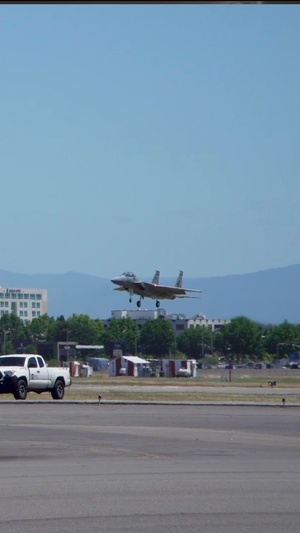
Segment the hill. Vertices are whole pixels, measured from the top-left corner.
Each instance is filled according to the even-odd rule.
[[[299,297],[300,275],[300,264],[286,267],[266,270],[248,274],[232,275],[220,277],[200,278],[184,278],[184,284],[185,288],[199,288],[204,291],[200,299],[179,299],[172,301],[162,301],[160,306],[165,308],[168,313],[183,313],[190,317],[198,313],[203,313],[209,318],[231,318],[242,315],[259,322],[276,324],[286,320],[292,323],[300,323],[300,306]],[[94,276],[73,272],[61,274],[36,274],[28,275],[0,270],[0,283],[2,287],[15,288],[43,288],[48,289],[49,315],[56,317],[60,315],[68,316],[82,313],[87,314],[93,318],[110,318],[112,309],[136,309],[136,297],[133,298],[133,303],[129,305],[127,293],[120,293],[113,290],[113,285],[109,280]],[[143,308],[151,309],[155,308],[155,301],[144,299]],[[174,285],[174,279],[168,278],[161,278],[161,284]]]

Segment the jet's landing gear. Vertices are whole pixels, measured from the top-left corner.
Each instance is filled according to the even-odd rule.
[[[160,303],[157,299],[156,303],[156,307],[159,308],[160,307]]]
[[[132,298],[133,294],[132,290],[128,290],[129,296],[129,303],[132,303]]]
[[[137,305],[138,308],[142,307],[141,306],[141,300],[138,300],[136,305]]]

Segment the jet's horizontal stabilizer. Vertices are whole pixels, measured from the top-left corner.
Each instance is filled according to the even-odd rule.
[[[201,299],[201,296],[191,296],[182,294],[181,296],[180,294],[175,296],[178,298],[186,298],[197,299]]]

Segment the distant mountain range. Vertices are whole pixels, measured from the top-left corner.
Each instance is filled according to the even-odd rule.
[[[199,313],[205,314],[208,319],[231,318],[242,315],[259,322],[266,324],[276,324],[286,320],[292,323],[300,323],[300,264],[290,266],[266,270],[248,274],[203,278],[184,278],[184,287],[189,288],[198,288],[204,290],[201,299],[179,299],[172,301],[165,300],[161,302],[161,306],[170,314],[184,313],[188,318]],[[5,288],[44,288],[48,290],[49,315],[56,317],[63,314],[66,318],[74,314],[86,314],[93,318],[105,319],[111,317],[111,310],[122,309],[137,309],[136,304],[137,297],[133,297],[133,303],[129,304],[127,293],[115,291],[110,280],[90,275],[73,272],[61,274],[37,274],[27,275],[0,270],[0,285]],[[154,300],[144,299],[142,309],[156,309]],[[174,285],[174,278],[161,278],[160,284]]]

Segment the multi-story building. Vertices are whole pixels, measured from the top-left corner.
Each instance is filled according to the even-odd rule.
[[[142,325],[148,320],[153,320],[161,316],[164,317],[166,316],[166,311],[163,309],[149,310],[145,310],[139,309],[137,310],[115,310],[111,311],[111,318],[119,319],[120,318],[130,318],[135,321],[137,325]]]
[[[115,310],[111,312],[111,318],[116,318],[116,319],[129,317],[139,325],[143,325],[148,320],[153,320],[159,317],[162,317],[170,322],[176,337],[178,335],[187,329],[197,327],[206,327],[212,332],[219,331],[226,324],[231,321],[228,319],[208,319],[205,315],[201,314],[196,315],[191,318],[187,318],[185,314],[173,314],[167,315],[165,309],[161,309],[155,310]],[[105,326],[107,326],[111,319],[107,319],[109,320],[103,321]]]
[[[187,318],[185,314],[173,314],[171,315],[167,315],[166,317],[170,322],[173,328],[175,335],[179,335],[181,333],[185,330],[190,328],[203,327],[208,328],[211,332],[215,332],[221,330],[224,325],[230,323],[230,319],[208,319],[205,315],[201,314],[196,315],[191,318]]]
[[[48,313],[48,295],[46,289],[34,289],[6,288],[0,287],[0,316],[7,314],[14,314],[24,321],[31,321],[32,319]]]

